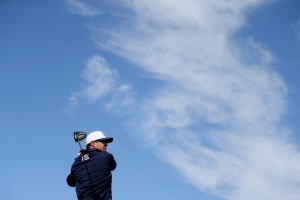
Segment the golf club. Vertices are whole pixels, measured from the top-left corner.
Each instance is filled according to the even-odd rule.
[[[74,134],[74,139],[76,143],[79,143],[80,148],[82,151],[81,143],[86,137],[86,133],[83,131],[75,131]]]
[[[74,139],[76,143],[79,143],[80,149],[80,154],[82,158],[82,162],[84,162],[87,172],[89,180],[93,190],[93,194],[95,197],[94,187],[91,180],[89,171],[87,165],[85,161],[89,160],[89,154],[84,154],[83,150],[81,146],[81,142],[86,138],[86,133],[83,131],[75,131],[74,134]]]

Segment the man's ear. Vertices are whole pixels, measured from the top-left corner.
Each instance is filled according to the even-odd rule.
[[[95,147],[94,142],[95,141],[91,141],[90,146],[91,147]]]

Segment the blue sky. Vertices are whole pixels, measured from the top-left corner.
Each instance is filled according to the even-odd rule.
[[[113,172],[113,200],[129,199],[134,200],[166,199],[213,200],[298,200],[300,193],[300,163],[299,110],[300,90],[299,82],[300,66],[300,2],[295,0],[253,0],[233,1],[187,0],[183,2],[171,0],[121,0],[117,1],[67,0],[45,2],[34,0],[23,1],[5,0],[0,2],[0,85],[1,97],[0,112],[2,139],[1,184],[0,199],[14,200],[25,199],[76,199],[75,189],[67,186],[65,180],[79,147],[73,140],[73,132],[78,130],[91,131],[100,130],[115,139],[108,149],[116,158],[119,167]]]

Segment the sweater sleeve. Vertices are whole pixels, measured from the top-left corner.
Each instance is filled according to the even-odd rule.
[[[113,155],[109,153],[108,152],[107,159],[110,171],[113,171],[116,167],[117,165]]]
[[[71,187],[75,187],[76,186],[76,182],[75,173],[72,171],[71,171],[67,178],[67,184]]]

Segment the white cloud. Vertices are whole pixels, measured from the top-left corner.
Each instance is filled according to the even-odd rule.
[[[132,86],[128,84],[123,84],[119,83],[118,79],[119,75],[118,71],[110,66],[108,64],[104,58],[98,55],[93,55],[87,62],[85,67],[83,71],[83,78],[86,82],[84,87],[80,89],[80,91],[73,92],[69,99],[68,111],[72,111],[80,104],[80,100],[84,99],[90,102],[101,100],[103,97],[108,96],[109,102],[104,106],[108,109],[113,109],[121,107],[129,107],[133,104],[134,98],[133,100],[134,92]]]
[[[182,136],[178,136],[176,139],[182,142],[180,144],[172,145],[161,150],[165,152],[165,158],[176,167],[178,171],[182,172],[189,182],[197,187],[207,189],[214,192],[219,195],[231,200],[272,199],[283,199],[296,200],[300,193],[297,189],[298,188],[300,176],[298,175],[299,171],[299,153],[293,146],[288,144],[282,137],[256,136],[246,135],[242,136],[237,133],[219,133],[221,132],[210,135],[210,141],[191,138]]]
[[[81,0],[65,0],[66,5],[69,12],[73,14],[77,14],[83,16],[96,16],[102,13],[101,12],[101,11],[95,7],[86,3],[85,3]]]
[[[116,83],[115,79],[118,75],[117,71],[109,67],[106,62],[102,57],[98,56],[93,56],[88,62],[83,75],[85,80],[89,83],[87,87],[82,91],[82,94],[89,99],[94,100],[96,100],[100,98],[111,91],[115,87]]]
[[[86,99],[90,101],[95,101],[100,99],[104,96],[111,92],[116,86],[117,88],[117,82],[116,80],[118,76],[118,72],[115,70],[109,67],[106,62],[103,58],[97,55],[95,55],[89,59],[83,73],[83,77],[86,82],[86,86],[80,91],[78,91],[74,92],[72,96],[69,99],[69,106],[70,108],[78,106],[80,98],[82,98]]]
[[[164,0],[123,0],[124,5],[134,14],[126,19],[126,29],[113,27],[109,30],[98,32],[104,39],[97,43],[101,46],[135,63],[137,67],[163,81],[165,85],[160,88],[156,88],[155,93],[148,94],[144,90],[143,97],[131,102],[141,102],[139,111],[138,128],[142,129],[139,133],[143,134],[152,145],[159,145],[158,155],[176,168],[186,181],[201,190],[208,190],[213,193],[231,200],[283,200],[295,200],[299,199],[300,167],[300,155],[296,148],[288,139],[289,132],[280,121],[285,111],[285,97],[287,88],[283,79],[271,67],[273,60],[272,53],[261,44],[252,39],[238,37],[238,30],[247,23],[247,14],[257,7],[270,1],[258,0],[231,1],[191,0],[182,1]],[[89,89],[92,94],[93,87]]]

